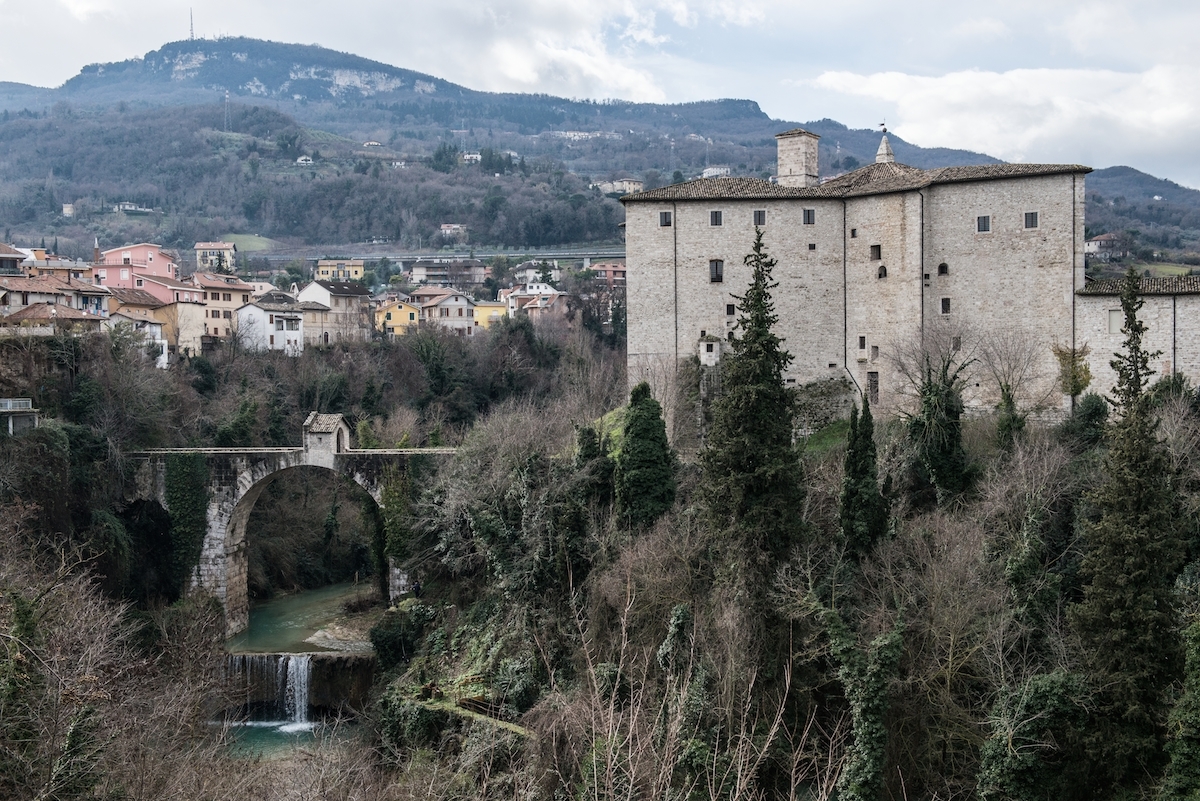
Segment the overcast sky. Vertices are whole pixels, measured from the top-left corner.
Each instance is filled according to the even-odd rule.
[[[1126,164],[1200,189],[1200,46],[1200,4],[1192,0],[1142,0],[1135,2],[1015,0],[999,3],[855,0],[815,3],[793,0],[447,0],[340,0],[336,3],[296,0],[0,0],[0,30],[7,32],[0,53],[0,79],[56,87],[86,64],[133,58],[188,35],[188,8],[194,9],[196,36],[240,35],[329,47],[435,75],[476,89],[550,93],[564,96],[675,102],[723,97],[752,98],[772,117],[800,121],[831,117],[855,128],[887,121],[889,128],[918,145],[968,148],[1013,161],[1074,162],[1099,167]]]

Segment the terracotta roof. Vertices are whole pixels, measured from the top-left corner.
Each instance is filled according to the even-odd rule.
[[[223,288],[227,288],[239,291],[252,291],[252,287],[245,283],[235,276],[227,276],[210,273],[196,272],[191,277],[193,282],[198,286],[205,288],[216,287]]]
[[[310,413],[303,426],[306,432],[313,433],[335,433],[340,426],[344,424],[344,417],[340,414],[321,414],[314,411]]]
[[[819,138],[819,135],[813,133],[802,128],[796,128],[775,135],[776,139],[792,136],[806,134]]]
[[[7,322],[18,322],[28,320],[87,320],[100,321],[100,316],[87,313],[62,304],[39,303],[28,306],[3,318]]]
[[[142,289],[115,287],[109,287],[108,290],[112,297],[122,305],[145,306],[155,308],[163,306],[164,302]]]
[[[1186,276],[1163,278],[1139,278],[1138,295],[1167,295],[1200,294],[1200,276]],[[1124,279],[1099,279],[1089,281],[1083,288],[1077,291],[1077,295],[1098,296],[1111,296],[1120,295]]]
[[[32,277],[12,276],[0,276],[0,289],[12,291],[29,292],[36,292],[48,294],[61,294],[63,290],[63,284],[55,279],[48,281],[49,276]]]
[[[0,257],[12,257],[14,256],[19,257],[23,260],[27,257],[25,253],[15,249],[8,245],[0,243]]]
[[[194,245],[194,249],[198,250],[221,249],[236,249],[236,245],[233,243],[221,242],[198,242]]]
[[[182,282],[164,276],[148,275],[137,275],[135,277],[163,285],[172,289],[182,290],[190,292],[199,289],[195,285]]]
[[[1118,239],[1118,235],[1114,233],[1104,233],[1106,234],[1101,234],[1086,241],[1093,242],[1109,241]]]
[[[1079,165],[1035,164],[998,164],[942,168],[925,170],[893,162],[873,163],[814,187],[786,187],[760,179],[729,176],[696,180],[622,197],[621,202],[652,202],[690,200],[766,199],[837,199],[917,190],[934,185],[1050,175],[1085,173],[1091,172],[1091,168]]]
[[[299,308],[304,311],[329,311],[330,307],[315,301],[303,301],[298,303]]]

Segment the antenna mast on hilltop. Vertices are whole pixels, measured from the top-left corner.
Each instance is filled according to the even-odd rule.
[[[230,132],[230,115],[229,96],[229,92],[227,89],[225,92],[225,132]]]
[[[192,9],[189,8],[189,21],[190,25],[189,40],[193,42],[195,38],[194,33],[194,15]]]

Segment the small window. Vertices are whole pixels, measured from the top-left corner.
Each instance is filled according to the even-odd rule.
[[[1111,334],[1121,334],[1124,323],[1123,313],[1121,309],[1108,310],[1108,332]]]
[[[206,291],[202,293],[202,299],[204,300],[208,300],[208,294]],[[213,298],[216,299],[218,298]]]
[[[244,303],[248,303],[249,301],[249,295],[247,294],[242,294],[242,302]]]
[[[710,212],[710,226],[721,226],[723,223],[722,211],[716,210]]]
[[[736,308],[735,304],[726,304],[726,316],[734,316],[736,312]]]
[[[409,320],[411,321],[415,320],[415,313],[410,311],[409,316]]]
[[[868,398],[870,402],[877,405],[879,402],[879,373],[873,371],[867,373],[868,394]]]
[[[879,356],[879,347],[876,345],[872,345],[871,350],[870,357],[871,361],[876,361]]]
[[[660,227],[672,227],[672,212],[666,211],[659,212],[659,223]]]
[[[224,302],[232,302],[232,294],[230,293],[223,293],[223,298],[222,298]]]
[[[857,229],[853,227],[850,231],[850,238],[857,238]]]
[[[861,335],[858,339],[858,346],[859,350],[866,350],[866,337]]]
[[[144,280],[140,278],[136,279],[135,280],[135,287],[140,288],[144,287]]]
[[[880,265],[877,274],[877,278],[883,279],[887,277],[887,269],[885,265]]]
[[[232,315],[230,310],[226,310],[224,311],[223,311],[222,315],[224,319],[232,319]]]
[[[753,213],[753,221],[755,226],[766,226],[766,210],[755,210]]]
[[[941,314],[950,314],[950,298],[941,298]]]
[[[957,353],[961,348],[961,336],[953,336],[951,341],[952,351]]]
[[[881,252],[881,245],[870,245],[870,260],[881,260],[882,257]]]
[[[803,224],[807,225],[811,225],[815,224],[815,209],[803,209]]]
[[[701,331],[700,329],[700,339],[704,339],[707,335],[707,331],[702,329]]]
[[[938,275],[943,276],[948,275],[949,268],[947,263],[942,263],[938,265]]]
[[[714,344],[712,343],[706,343],[706,352],[709,353],[713,353],[714,351]]]
[[[1026,212],[1024,216],[1025,221],[1024,226],[1027,229],[1035,229],[1039,227],[1038,218],[1038,212]]]
[[[813,251],[817,250],[816,249],[816,244],[814,243],[809,243],[808,246],[808,250]]]
[[[985,215],[977,217],[977,232],[983,233],[991,231],[990,216]]]
[[[710,260],[709,264],[710,268],[710,282],[715,283],[719,283],[723,282],[723,260]]]

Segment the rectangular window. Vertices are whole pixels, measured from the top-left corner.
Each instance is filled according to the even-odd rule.
[[[719,283],[723,282],[723,260],[710,260],[709,264],[710,268],[710,282],[715,283]]]
[[[672,212],[666,211],[659,212],[659,223],[660,227],[668,227],[672,226]]]
[[[977,217],[977,232],[983,233],[991,231],[990,220],[990,216],[985,215]]]
[[[1121,309],[1108,310],[1108,333],[1113,334],[1121,334],[1124,323],[1124,317]]]
[[[766,210],[755,210],[753,213],[754,226],[765,226],[766,222]]]
[[[411,321],[415,320],[415,313],[411,312],[409,314],[409,320]]]
[[[941,298],[941,314],[950,314],[950,298]]]
[[[275,339],[273,335],[270,335],[269,340],[269,344],[273,346],[275,343]]]
[[[245,294],[242,294],[242,302],[244,303],[248,303],[249,301],[249,295]]]
[[[1025,222],[1024,228],[1028,229],[1034,229],[1038,228],[1038,212],[1026,212],[1024,216]]]
[[[879,356],[879,347],[872,345],[871,348],[871,352],[870,357],[871,361],[876,361]]]
[[[232,315],[231,311],[227,310],[223,311],[222,316],[225,319],[232,319]]]
[[[726,304],[726,316],[734,316],[736,312],[736,308],[735,304]]]
[[[811,225],[815,224],[815,209],[803,209],[803,225]]]
[[[882,260],[881,249],[881,245],[870,245],[870,260]]]
[[[389,311],[385,313],[385,320],[391,320],[392,318],[392,313],[393,312]]]
[[[203,300],[207,300],[208,298],[208,293],[206,292],[202,292],[202,298]]]
[[[223,293],[223,298],[222,298],[224,302],[232,302],[232,294],[230,293]]]
[[[878,405],[879,401],[879,372],[868,372],[867,376],[868,392],[868,398],[871,403]]]
[[[710,226],[720,226],[723,224],[722,219],[722,211],[716,210],[710,212]]]
[[[814,243],[809,243],[808,246],[808,250],[813,251],[817,250],[816,249],[816,244]]]
[[[120,272],[120,277],[122,281],[128,280],[130,276],[130,271],[127,269],[122,269]]]
[[[861,335],[858,339],[858,347],[861,351],[866,349],[866,337]]]
[[[286,329],[294,331],[299,329],[299,320],[295,319],[290,319],[286,321]]]
[[[709,353],[713,353],[714,351],[714,344],[712,343],[706,343],[706,352]]]
[[[139,278],[140,279],[135,279],[135,286],[138,288],[142,288],[144,285],[144,280]]]
[[[850,231],[850,238],[857,238],[857,229],[853,227]]]
[[[275,330],[280,331],[284,331],[284,318],[278,318],[275,322]]]

